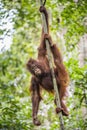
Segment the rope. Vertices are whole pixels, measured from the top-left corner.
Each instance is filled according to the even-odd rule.
[[[53,64],[52,60],[53,62],[53,56],[50,49],[49,41],[47,39],[46,41],[46,46],[48,59],[50,68],[52,71],[51,71],[53,82],[53,83],[55,94],[56,99],[57,107],[61,107],[60,98],[59,99],[59,94],[57,86],[57,84],[54,71],[53,66],[52,62]],[[43,25],[44,29],[44,33],[48,33],[46,19],[44,13],[42,13],[42,20],[44,27]],[[61,130],[65,130],[64,127],[64,123],[62,115],[62,112],[61,112],[57,115],[59,115],[60,127]],[[43,5],[43,2],[44,1],[40,0],[40,5],[43,6],[46,4]],[[45,4],[46,2],[46,0],[44,2]]]
[[[45,6],[46,0],[44,0],[43,5],[44,6]]]

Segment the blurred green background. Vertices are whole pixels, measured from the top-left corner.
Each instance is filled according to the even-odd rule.
[[[37,58],[37,48],[40,44],[40,40],[42,24],[41,15],[39,12],[39,0],[0,0],[0,130],[59,130],[59,121],[58,117],[55,113],[54,97],[50,94],[45,91],[42,92],[43,97],[43,101],[41,101],[39,113],[39,117],[42,123],[42,126],[37,127],[32,124],[32,111],[31,98],[29,90],[30,81],[31,77],[30,73],[26,70],[26,64],[29,58],[32,57]],[[87,0],[46,0],[46,6],[48,10],[50,19],[50,30],[53,41],[57,44],[61,51],[64,59],[64,63],[67,68],[69,72],[70,78],[69,92],[69,96],[67,99],[67,105],[69,109],[70,113],[69,117],[64,117],[65,130],[87,130]]]

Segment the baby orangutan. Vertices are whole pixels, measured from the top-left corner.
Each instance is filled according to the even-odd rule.
[[[61,110],[63,115],[68,116],[68,114],[69,114],[65,104],[64,103],[64,97],[66,94],[66,89],[68,85],[69,81],[69,77],[65,67],[63,63],[63,61],[59,50],[53,42],[51,36],[48,34],[44,34],[43,28],[42,30],[41,41],[40,45],[38,49],[38,56],[37,60],[31,59],[30,58],[27,64],[27,67],[31,74],[32,74],[31,83],[30,90],[31,88],[32,102],[32,111],[33,122],[35,125],[39,125],[41,124],[37,117],[38,110],[39,106],[39,104],[42,98],[40,92],[40,88],[42,88],[48,91],[49,92],[53,92],[54,89],[53,84],[51,72],[48,61],[47,57],[47,53],[45,41],[46,39],[50,42],[49,43],[54,60],[54,65],[55,63],[54,70],[56,79],[59,92],[60,100],[61,104],[61,108],[56,108],[56,112],[59,113]],[[48,24],[48,20],[46,8],[42,6],[40,9],[40,12],[43,12],[45,15],[47,22],[47,26]],[[49,29],[49,26],[48,27]]]

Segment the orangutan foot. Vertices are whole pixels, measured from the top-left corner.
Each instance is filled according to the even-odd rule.
[[[41,125],[40,121],[36,118],[34,119],[33,120],[34,125],[38,126]]]
[[[66,112],[63,108],[57,107],[56,110],[57,115],[59,112],[62,112],[63,116],[68,116],[69,114],[69,113],[66,109]]]

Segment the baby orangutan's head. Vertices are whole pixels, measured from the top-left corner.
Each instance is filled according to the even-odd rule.
[[[27,64],[27,67],[31,74],[38,76],[41,75],[42,72],[41,67],[37,61],[31,58],[30,58]]]

